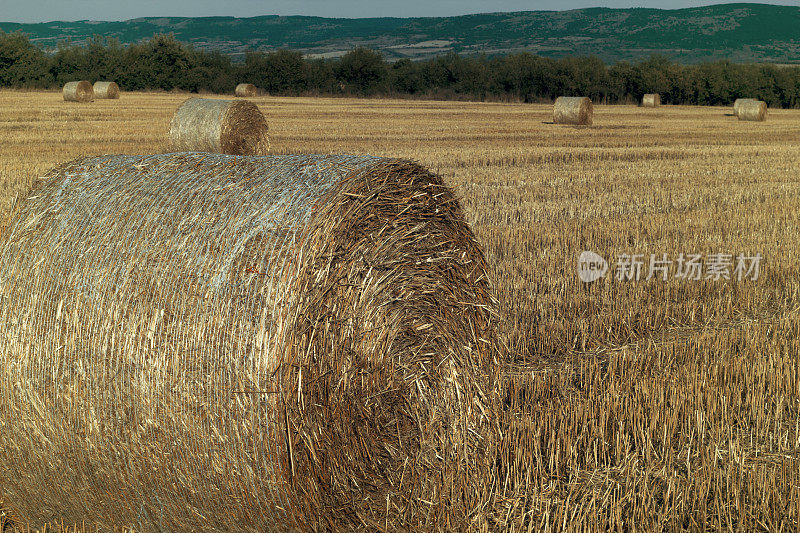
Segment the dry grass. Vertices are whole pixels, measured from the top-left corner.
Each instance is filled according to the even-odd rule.
[[[509,355],[504,383],[504,431],[496,478],[497,502],[490,511],[497,530],[667,530],[796,531],[800,525],[800,272],[797,261],[800,226],[800,111],[771,110],[769,123],[739,122],[723,108],[662,107],[643,114],[640,108],[595,106],[593,127],[574,128],[552,125],[552,106],[256,97],[271,126],[273,152],[352,153],[411,158],[442,174],[459,193],[469,221],[485,249],[500,298],[502,342]],[[15,196],[53,165],[85,154],[162,152],[172,112],[186,96],[127,93],[123,104],[98,101],[91,106],[64,106],[59,93],[1,92],[0,107],[0,216],[5,216]],[[586,287],[575,274],[576,256],[586,248],[612,259],[622,253],[663,254],[726,252],[761,253],[764,258],[762,276],[755,282],[601,281]]]

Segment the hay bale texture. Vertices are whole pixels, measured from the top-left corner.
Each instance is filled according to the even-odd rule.
[[[255,97],[257,94],[257,89],[255,85],[248,83],[243,83],[237,85],[235,89],[235,95],[238,97]]]
[[[736,114],[739,120],[748,121],[765,121],[767,116],[767,105],[765,102],[756,100],[747,100],[740,103]]]
[[[740,98],[735,100],[733,105],[734,115],[738,117],[739,109],[742,104],[742,103],[750,101],[756,101],[756,99],[750,98]]]
[[[661,104],[661,99],[659,94],[645,94],[642,99],[642,107],[659,107]]]
[[[565,97],[561,96],[555,101],[554,108],[554,124],[560,124],[583,125],[591,125],[593,120],[593,105],[591,99],[587,97]]]
[[[94,83],[93,88],[95,97],[99,99],[119,99],[120,95],[120,90],[118,85],[114,82],[103,82],[99,81]]]
[[[95,521],[109,528],[135,525],[137,531],[238,531],[375,529],[432,531],[481,527],[486,503],[488,460],[483,432],[490,413],[494,307],[484,257],[451,190],[437,176],[409,161],[353,156],[236,157],[213,154],[183,153],[146,156],[108,156],[78,160],[51,171],[15,209],[13,221],[0,236],[0,486],[25,520],[36,526],[50,520]]]
[[[94,97],[94,93],[92,85],[87,81],[73,81],[65,84],[63,88],[63,97],[65,101],[74,102],[80,102],[84,103],[93,101]]]
[[[0,533],[13,533],[21,529],[23,525],[19,520],[14,512],[11,508],[6,506],[1,491],[0,493]]]
[[[193,98],[186,101],[176,112],[171,122],[169,135],[173,151],[211,152],[235,155],[263,155],[269,152],[268,126],[264,116],[255,104],[247,101],[240,101]]]

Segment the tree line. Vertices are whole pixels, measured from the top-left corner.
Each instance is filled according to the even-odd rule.
[[[96,37],[85,45],[62,44],[55,52],[47,53],[21,33],[0,34],[0,86],[19,88],[58,88],[68,81],[83,79],[116,81],[124,90],[178,90],[196,92],[231,93],[237,83],[252,83],[274,95],[337,95],[423,97],[442,99],[497,100],[532,102],[549,101],[561,95],[589,96],[597,103],[636,103],[644,93],[659,93],[664,103],[699,105],[728,105],[738,97],[752,97],[764,100],[772,107],[800,108],[800,68],[760,64],[735,64],[725,60],[684,66],[659,55],[636,62],[620,62],[609,65],[596,57],[547,58],[528,53],[511,54],[499,57],[463,56],[453,53],[422,61],[401,60],[389,62],[379,52],[359,47],[338,58],[327,59],[307,58],[297,51],[249,52],[238,62],[219,52],[201,50],[180,42],[170,35],[157,35],[145,42],[123,46],[118,40]]]

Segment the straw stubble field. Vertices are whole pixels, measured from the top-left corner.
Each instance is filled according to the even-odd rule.
[[[593,127],[554,126],[551,106],[535,105],[254,97],[268,119],[273,153],[346,153],[411,158],[441,174],[457,192],[490,265],[500,303],[503,367],[501,444],[495,464],[490,524],[497,530],[735,530],[794,531],[800,526],[800,275],[797,259],[800,230],[800,111],[771,110],[767,123],[739,122],[725,108],[595,106]],[[89,105],[65,104],[60,93],[3,92],[0,98],[0,221],[6,218],[13,200],[54,165],[81,156],[111,153],[152,153],[166,150],[170,118],[186,95],[126,93],[120,101],[96,101]],[[623,282],[614,279],[615,259],[622,254],[665,255],[722,253],[764,256],[758,280],[682,281],[675,278]],[[582,250],[593,250],[609,260],[611,270],[604,279],[587,286],[577,276],[576,261]]]

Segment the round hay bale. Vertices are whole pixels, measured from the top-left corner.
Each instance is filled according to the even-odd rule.
[[[93,88],[95,97],[99,99],[119,99],[120,95],[120,90],[118,85],[114,82],[103,82],[99,81],[94,83]]]
[[[2,494],[0,494],[0,533],[12,533],[22,528],[22,524],[17,517],[14,511],[4,503],[4,500]]]
[[[740,103],[738,110],[737,116],[739,120],[750,121],[765,121],[767,114],[767,105],[765,102],[756,100],[748,100]]]
[[[554,106],[554,124],[561,124],[584,125],[591,125],[593,117],[593,105],[591,99],[587,97],[562,97],[556,99]]]
[[[748,101],[756,101],[756,99],[750,98],[739,98],[734,101],[733,108],[734,112],[734,116],[738,116],[739,109],[742,103]]]
[[[661,99],[659,94],[645,94],[642,99],[642,107],[659,107],[661,104]]]
[[[54,518],[68,522],[90,520],[108,529],[237,531],[390,529],[431,531],[480,529],[487,500],[492,407],[495,300],[491,294],[486,262],[454,194],[437,176],[412,162],[359,156],[234,157],[215,154],[181,153],[144,156],[107,156],[77,160],[51,171],[16,209],[12,223],[0,237],[0,473],[0,484],[32,528]]]
[[[257,94],[257,89],[255,85],[247,83],[243,83],[237,85],[235,89],[235,96],[240,97],[255,97]]]
[[[193,98],[186,101],[176,112],[171,122],[169,135],[173,150],[178,151],[211,152],[235,155],[263,155],[269,152],[268,126],[264,116],[255,104],[246,101],[221,100]]]
[[[92,85],[87,81],[75,81],[66,83],[63,88],[63,97],[65,101],[74,102],[80,102],[84,103],[93,101],[94,97],[94,93]]]

